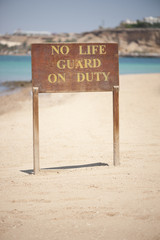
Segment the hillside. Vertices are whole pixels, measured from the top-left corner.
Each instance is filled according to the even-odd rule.
[[[0,55],[22,55],[31,54],[31,43],[41,43],[70,42],[84,42],[88,43],[93,42],[117,42],[119,45],[119,56],[147,56],[160,57],[160,29],[153,29],[149,28],[139,29],[126,29],[120,28],[118,29],[102,29],[89,32],[84,32],[79,34],[73,33],[68,33],[45,35],[25,35],[21,34],[17,35],[6,35],[0,36]]]

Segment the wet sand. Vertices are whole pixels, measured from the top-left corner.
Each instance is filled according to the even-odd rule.
[[[0,202],[0,239],[5,240],[24,239],[53,240],[68,240],[72,239],[81,240],[106,240],[160,240],[160,234],[160,121],[160,74],[148,74],[144,75],[126,75],[120,76],[120,156],[121,166],[113,167],[112,106],[112,93],[40,94],[40,160],[41,168],[50,168],[50,171],[43,172],[36,176],[32,174],[33,164],[32,135],[32,100],[31,87],[27,87],[10,95],[0,97],[1,102],[0,107],[0,191],[1,195]]]

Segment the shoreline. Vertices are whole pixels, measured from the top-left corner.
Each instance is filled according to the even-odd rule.
[[[13,94],[15,91],[20,90],[26,88],[31,88],[32,86],[32,80],[26,81],[28,80],[23,80],[21,81],[5,81],[0,83],[0,97],[3,96],[10,94]],[[140,76],[146,75],[150,75],[154,74],[152,75],[160,74],[160,73],[134,73],[129,74],[120,74],[119,77],[120,78],[124,76],[129,76],[136,75],[134,76],[142,75]]]
[[[7,81],[0,83],[0,97],[3,96],[13,94],[15,91],[20,90],[24,88],[30,87],[32,86],[32,82],[31,80],[29,81]]]

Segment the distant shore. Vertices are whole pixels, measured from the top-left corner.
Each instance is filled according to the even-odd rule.
[[[119,57],[131,57],[135,58],[133,57],[146,58],[160,58],[160,54],[154,53],[145,53],[147,54],[143,53],[131,53],[129,54],[119,54]]]
[[[98,29],[93,31],[78,33],[57,33],[46,35],[35,35],[31,33],[23,33],[0,35],[0,55],[31,55],[31,45],[34,43],[43,43],[48,44],[63,43],[67,44],[72,43],[118,43],[119,47],[119,55],[121,56],[140,57],[138,56],[145,57],[160,57],[160,45],[159,41],[160,37],[160,28],[134,28],[130,29],[122,28],[112,29]]]
[[[32,87],[32,80],[28,81],[23,80],[21,81],[5,81],[1,83],[0,84],[0,96],[5,95],[12,94],[13,92],[21,89],[30,88]],[[152,75],[152,74],[155,75],[160,74],[160,73],[149,73],[143,74],[145,73],[140,74],[138,73],[136,74],[120,74],[120,77],[123,76],[127,75],[130,76],[134,75],[132,76],[138,75],[136,76],[143,75],[141,76],[145,75],[149,75],[147,74]]]
[[[128,53],[130,54],[119,53],[119,57],[131,57],[135,58],[133,57],[146,58],[160,58],[160,54],[158,53]],[[17,53],[18,54],[13,53],[15,54],[0,54],[0,56],[31,56],[31,54],[27,54],[21,53],[23,54]]]

